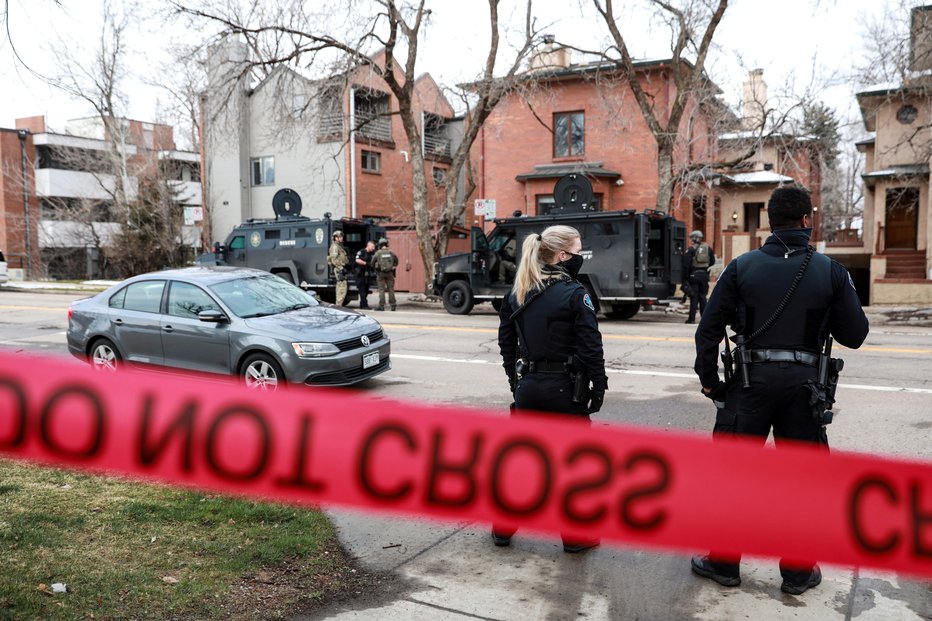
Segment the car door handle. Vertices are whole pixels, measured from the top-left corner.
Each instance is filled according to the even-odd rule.
[[[118,325],[122,325],[123,324],[123,320],[119,318],[118,318],[114,320],[114,323]]]
[[[174,328],[170,325],[167,325],[163,327],[163,330],[167,332],[173,332]]]

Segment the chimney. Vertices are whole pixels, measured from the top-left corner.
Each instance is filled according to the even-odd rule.
[[[743,86],[742,115],[742,125],[745,130],[752,130],[762,127],[765,120],[765,114],[767,99],[767,86],[763,79],[763,69],[755,69],[750,71],[748,79]]]
[[[15,119],[15,129],[25,129],[33,134],[46,133],[45,117],[41,115],[39,116],[35,116]]]
[[[913,8],[911,12],[910,43],[910,57],[909,70],[916,72],[922,72],[932,69],[932,4]]]
[[[529,64],[529,70],[551,70],[568,68],[572,63],[572,55],[569,49],[555,44],[555,36],[547,34],[543,36],[544,46],[531,57]]]

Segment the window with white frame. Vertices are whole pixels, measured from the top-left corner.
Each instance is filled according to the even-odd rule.
[[[261,186],[274,185],[275,181],[275,177],[274,156],[264,156],[262,157],[251,158],[251,182],[253,186]]]
[[[381,156],[379,152],[363,150],[361,152],[361,169],[366,172],[375,173],[380,173]]]

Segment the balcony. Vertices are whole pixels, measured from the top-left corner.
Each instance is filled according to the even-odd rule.
[[[115,186],[115,179],[113,175],[46,168],[35,170],[36,194],[41,197],[83,198],[97,200],[112,200]],[[131,178],[127,180],[126,189],[127,199],[132,200],[136,198],[138,187],[137,179]]]
[[[430,160],[436,160],[450,162],[452,157],[451,149],[452,141],[448,138],[441,135],[425,133],[423,140],[424,144],[424,158]]]

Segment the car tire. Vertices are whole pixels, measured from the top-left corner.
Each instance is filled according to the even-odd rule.
[[[612,310],[606,312],[606,316],[610,319],[617,320],[626,320],[630,319],[636,315],[640,308],[640,304],[636,303],[629,303],[625,304],[616,304],[612,305]]]
[[[494,298],[491,302],[492,306],[496,312],[500,312],[503,304],[503,299],[499,298],[495,299]]]
[[[446,285],[442,295],[444,308],[448,313],[456,315],[464,315],[469,314],[474,305],[474,301],[472,293],[468,284],[462,280],[454,280]]]
[[[89,349],[88,360],[94,369],[103,372],[114,372],[122,365],[122,357],[113,342],[105,338],[101,338],[94,341]]]
[[[255,353],[246,358],[241,367],[241,373],[247,388],[259,390],[273,391],[286,382],[282,368],[276,360],[267,354]]]

